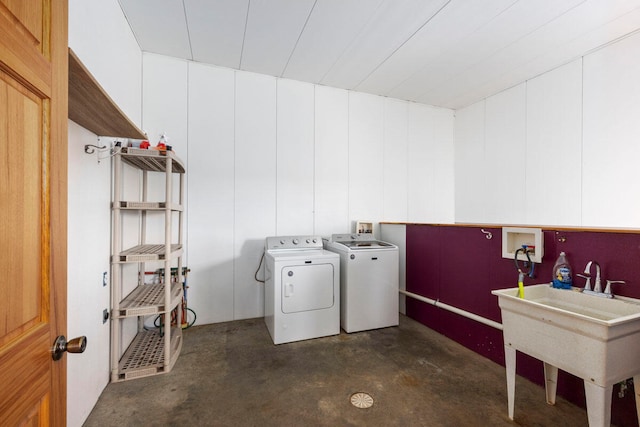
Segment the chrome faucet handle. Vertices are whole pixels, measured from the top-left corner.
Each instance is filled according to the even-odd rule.
[[[604,293],[607,294],[611,294],[611,288],[610,290],[611,284],[617,283],[619,284],[623,284],[627,283],[625,281],[607,280],[606,283],[606,287]]]
[[[584,290],[588,290],[587,291],[591,290],[590,278],[591,280],[590,274],[582,275],[584,274],[575,274],[578,276],[582,278],[586,279],[586,284],[585,282]]]
[[[601,271],[599,263],[595,261],[589,261],[586,266],[584,272],[586,274],[590,274],[590,270],[593,263],[596,267],[596,275],[593,292],[600,293],[602,292],[601,283]]]

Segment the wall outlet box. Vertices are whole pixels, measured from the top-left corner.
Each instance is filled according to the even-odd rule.
[[[544,252],[544,245],[542,229],[538,228],[516,227],[502,227],[502,257],[514,260],[516,251],[524,245],[530,248],[535,248],[529,253],[530,261],[541,264]],[[523,252],[518,252],[518,260],[527,261],[527,257]]]

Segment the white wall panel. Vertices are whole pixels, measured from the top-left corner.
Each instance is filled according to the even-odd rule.
[[[486,194],[486,181],[485,146],[485,100],[455,112],[455,221],[463,223],[477,223],[488,222],[486,215],[487,208],[485,200]]]
[[[410,103],[408,117],[408,160],[407,164],[408,172],[408,222],[429,222],[429,206],[433,202],[427,198],[431,191],[428,187],[433,184],[434,172],[432,168],[433,164],[432,155],[430,148],[433,143],[433,122],[430,108],[424,105]]]
[[[526,212],[522,223],[531,224],[556,225],[581,225],[581,166],[580,158],[582,139],[582,60],[577,60],[527,82],[526,127],[527,132],[526,145]]]
[[[378,223],[383,215],[383,183],[383,148],[384,98],[377,96],[355,92],[349,92],[349,217],[352,222],[359,220],[371,220]],[[377,230],[373,230],[375,234],[379,235]]]
[[[407,221],[407,177],[407,156],[408,144],[407,140],[408,118],[408,103],[390,98],[384,98],[384,125],[383,170],[383,212],[382,221]]]
[[[258,317],[262,316],[264,311],[264,287],[254,279],[254,273],[260,261],[266,236],[275,235],[276,229],[276,78],[244,72],[236,72],[235,134],[235,224],[234,307],[235,319]]]
[[[455,203],[454,142],[454,115],[452,110],[430,106],[433,126],[433,142],[430,148],[432,160],[433,180],[429,186],[430,192],[428,198],[432,201],[429,211],[430,221],[440,223],[453,223],[455,219]]]
[[[188,131],[189,141],[188,174],[189,178],[187,216],[187,239],[189,246],[188,265],[191,270],[189,278],[188,304],[197,314],[199,324],[220,322],[233,319],[234,295],[234,105],[235,74],[233,70],[189,63]]]
[[[313,234],[314,184],[314,91],[313,85],[280,78],[277,82],[277,220],[276,235],[285,235]]]
[[[187,161],[189,157],[187,139],[188,135],[187,120],[188,114],[187,87],[188,61],[165,56],[145,53],[143,57],[143,127],[152,146],[157,145],[162,134],[166,134],[168,145],[172,146],[174,152],[185,164],[188,172],[189,167]],[[147,242],[164,242],[164,213],[149,213],[147,223]],[[150,173],[148,177],[148,200],[165,200],[165,178],[162,174]],[[178,176],[174,176],[173,195],[173,200],[177,202],[178,192]],[[174,231],[177,231],[177,221],[174,222]],[[177,220],[177,214],[173,218]]]
[[[334,233],[350,232],[349,207],[349,103],[347,91],[323,86],[315,86],[315,144],[314,157],[315,167],[315,200],[314,233],[327,237]]]
[[[526,87],[524,83],[487,99],[486,106],[485,159],[487,178],[487,184],[485,194],[485,201],[487,208],[487,222],[512,224],[519,223],[525,218],[526,150],[525,140],[526,136]]]
[[[631,227],[640,227],[640,183],[637,176],[637,160],[640,156],[640,145],[637,138],[640,133],[640,78],[640,58],[637,54],[640,50],[640,35],[637,34],[584,57],[584,64],[583,175],[582,209],[584,226]]]
[[[408,136],[408,222],[437,222],[450,223],[454,221],[454,185],[453,118],[452,110],[446,110],[419,104],[411,103],[409,107]]]
[[[187,61],[160,55],[143,53],[143,77],[144,81],[143,90],[143,129],[147,134],[151,145],[156,145],[163,133],[167,134],[169,143],[179,157],[183,159],[187,159],[187,83],[188,65]]]
[[[117,0],[90,2],[83,0],[69,0],[69,45],[100,84],[119,107],[135,124],[140,125],[142,110],[141,102],[142,96],[142,53],[127,21]]]
[[[75,427],[83,424],[109,380],[109,322],[103,324],[101,320],[102,310],[109,307],[110,287],[102,287],[102,275],[105,270],[110,281],[110,189],[111,161],[107,156],[98,163],[96,155],[84,154],[83,144],[100,144],[112,142],[106,139],[97,140],[97,136],[69,120],[68,187],[68,304],[68,336],[87,335],[90,344],[82,357],[68,358],[67,377],[67,426]],[[80,59],[123,112],[135,123],[140,125],[142,106],[142,54],[117,1],[86,2],[81,0],[69,0],[69,45]]]
[[[69,404],[67,426],[80,426],[88,416],[109,380],[109,360],[110,324],[100,322],[102,310],[109,308],[110,288],[102,286],[102,273],[107,272],[107,281],[110,276],[110,202],[111,162],[106,151],[99,154],[106,157],[98,163],[96,154],[87,156],[83,149],[84,144],[98,144],[97,136],[73,122],[69,121],[68,178],[68,286],[68,337],[86,335],[90,344],[81,357],[68,358],[68,400]]]

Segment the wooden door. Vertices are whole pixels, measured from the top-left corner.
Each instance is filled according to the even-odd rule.
[[[66,425],[66,355],[58,362],[53,361],[50,351],[56,336],[66,333],[66,300],[67,108],[68,58],[67,35],[67,0],[0,0],[0,275],[0,425],[61,426]]]

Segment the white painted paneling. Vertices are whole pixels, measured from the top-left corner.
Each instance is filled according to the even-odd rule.
[[[283,79],[278,79],[277,84],[277,220],[276,235],[289,235],[312,234],[314,227],[313,211],[314,207],[314,85]]]
[[[212,64],[397,98],[448,108],[461,108],[559,67],[640,30],[640,0],[543,0],[529,1],[507,0],[460,1],[442,0],[345,0],[341,1],[241,0],[120,0],[143,51],[172,55]],[[86,19],[91,26],[96,20]]]
[[[147,134],[150,143],[153,147],[158,143],[162,134],[166,134],[168,143],[178,157],[185,162],[188,158],[187,129],[187,110],[188,106],[187,95],[188,65],[187,61],[166,56],[144,53],[143,58],[143,129]],[[164,214],[151,212],[147,216],[147,243],[164,242]],[[165,197],[165,178],[163,174],[151,173],[148,176],[148,200],[155,200],[162,201]],[[173,179],[173,200],[177,202],[179,181],[177,174]],[[174,241],[177,241],[177,214],[174,215]],[[188,172],[189,165],[185,164]]]
[[[253,0],[250,5],[240,67],[243,70],[260,72],[262,74],[281,76],[312,9],[316,1],[311,0]]]
[[[390,56],[408,39],[426,23],[445,4],[447,0],[430,0],[426,1],[404,0],[383,1],[366,25],[322,79],[321,83],[335,87],[354,88]]]
[[[109,380],[109,322],[103,324],[101,320],[102,311],[109,308],[110,288],[102,286],[102,272],[108,272],[107,282],[110,276],[110,185],[111,163],[107,152],[99,154],[106,157],[98,163],[96,154],[87,156],[83,149],[84,144],[97,144],[97,136],[69,120],[68,181],[68,275],[67,336],[73,337],[86,335],[90,344],[83,355],[67,359],[67,399],[69,403],[67,413],[67,425],[74,427],[83,424]]]
[[[454,185],[453,118],[453,111],[412,103],[409,106],[408,137],[408,222],[426,222],[449,223],[454,222]]]
[[[73,50],[99,83],[124,113],[137,125],[141,125],[142,73],[142,54],[129,25],[125,19],[124,15],[116,0],[89,2],[82,0],[69,0],[69,47]]]
[[[407,161],[408,143],[407,139],[408,119],[408,102],[384,97],[384,127],[383,170],[383,213],[382,220],[401,222],[407,220],[407,186],[408,182],[407,169]]]
[[[189,53],[193,55],[193,60],[226,67],[239,68],[241,60],[249,0],[189,0],[184,2],[184,9],[189,26],[189,37],[191,49]]]
[[[562,14],[524,37],[514,40],[502,49],[467,68],[453,79],[439,87],[440,96],[420,97],[419,101],[448,106],[458,105],[467,105],[481,97],[485,97],[522,82],[539,74],[576,59],[587,53],[640,28],[640,0],[625,1],[588,1],[580,3],[568,13]]]
[[[263,252],[265,238],[275,234],[276,230],[276,78],[245,72],[237,72],[236,77],[235,133],[235,224],[234,307],[235,319],[259,317],[264,315],[264,290],[262,284],[255,281],[254,275]]]
[[[486,200],[487,185],[486,181],[485,142],[485,100],[455,112],[455,221],[462,223],[477,223],[488,222],[486,215],[487,207]]]
[[[315,198],[314,233],[328,238],[334,233],[351,232],[349,216],[349,103],[348,91],[322,86],[315,86],[315,149],[314,153],[315,185]]]
[[[282,76],[291,79],[317,83],[330,70],[332,65],[336,62],[342,53],[357,36],[362,29],[371,18],[382,0],[344,0],[342,1],[324,1],[316,2],[311,15],[306,23],[304,30],[297,41],[296,47]]]
[[[357,86],[356,90],[369,91],[394,96],[393,89],[429,63],[438,60],[439,56],[444,52],[454,47],[458,41],[485,25],[516,1],[514,0],[490,0],[481,2],[451,2],[398,49],[394,53],[391,57],[372,72],[369,77]]]
[[[487,207],[487,222],[512,224],[521,222],[526,217],[525,206],[526,168],[526,85],[522,84],[491,97],[486,100],[485,159],[487,178],[487,182],[484,201]]]
[[[190,43],[183,2],[178,0],[119,0],[122,7],[131,26],[135,31],[135,36],[143,50],[160,54],[172,56],[178,58],[191,59]],[[88,21],[94,26],[97,21]]]
[[[409,104],[408,121],[408,160],[407,164],[408,174],[408,222],[430,222],[429,211],[430,206],[433,201],[427,198],[431,191],[429,186],[433,185],[434,174],[432,153],[429,151],[433,143],[433,120],[430,107],[418,104]]]
[[[640,190],[640,182],[637,177],[637,160],[640,156],[640,145],[637,138],[640,133],[640,78],[640,57],[637,53],[640,49],[640,35],[634,35],[584,58],[583,164],[582,213],[584,226],[630,227],[640,227],[640,198],[636,197]]]
[[[455,163],[454,156],[454,111],[430,106],[433,126],[433,142],[429,149],[432,160],[433,180],[428,187],[431,193],[426,197],[432,202],[429,211],[430,222],[443,223],[453,223],[455,219],[455,187],[454,182],[455,178],[454,167]]]
[[[189,117],[188,126],[189,143],[188,172],[189,178],[187,216],[187,238],[189,245],[188,265],[191,270],[189,277],[188,305],[197,313],[199,324],[215,323],[233,319],[234,294],[234,120],[235,74],[233,70],[189,63]]]
[[[582,166],[580,160],[582,137],[582,61],[578,60],[542,75],[527,82],[526,128],[527,132],[526,147],[526,210],[525,223],[530,224],[559,225],[581,225],[581,176]]]
[[[392,95],[403,98],[415,96],[416,87],[422,90],[418,97],[428,99],[431,92],[447,91],[451,90],[450,86],[459,83],[459,75],[450,73],[453,65],[456,70],[465,70],[486,59],[498,54],[516,40],[520,39],[544,25],[553,19],[571,9],[584,0],[559,1],[555,0],[538,0],[534,2],[517,2],[490,21],[490,25],[484,25],[458,42],[450,49],[443,50],[440,54],[439,60],[430,62],[394,90]],[[526,15],[527,19],[520,19]]]
[[[166,56],[144,53],[143,58],[143,129],[147,134],[151,145],[156,145],[160,138],[161,134],[165,133],[168,137],[168,141],[178,156],[183,160],[187,158],[187,74],[188,62]]]
[[[383,150],[384,98],[372,95],[355,92],[349,92],[349,217],[352,222],[359,220],[370,220],[378,223],[382,217],[383,207],[383,172]],[[374,234],[379,235],[378,231],[374,229]]]

